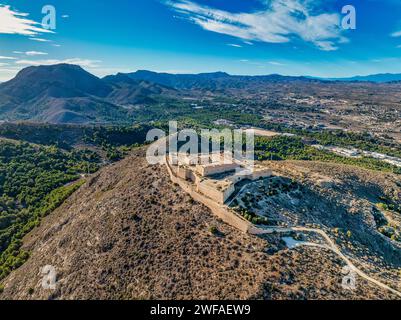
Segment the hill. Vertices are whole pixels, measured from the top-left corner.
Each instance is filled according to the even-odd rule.
[[[384,74],[376,74],[364,76],[358,76],[346,78],[339,78],[327,79],[330,80],[338,81],[351,82],[374,82],[381,83],[392,82],[396,82],[401,81],[401,74],[396,74],[386,73]]]
[[[50,66],[29,67],[20,71],[15,78],[7,82],[0,84],[0,119],[12,121],[19,120],[27,120],[54,123],[125,123],[129,122],[129,112],[125,106],[141,103],[150,103],[154,102],[152,97],[168,90],[157,85],[153,85],[144,81],[134,81],[130,79],[116,76],[102,80],[86,71],[79,66],[66,64],[59,64]]]
[[[51,66],[29,67],[20,71],[14,79],[0,85],[0,111],[3,119],[12,120],[35,120],[54,123],[84,123],[94,119],[105,120],[110,117],[123,118],[124,112],[114,105],[100,99],[105,97],[112,92],[112,87],[106,84],[96,77],[87,72],[78,66],[63,64]]]
[[[151,81],[137,80],[133,79],[126,75],[119,72],[116,76],[107,76],[102,80],[113,87],[113,91],[108,95],[108,99],[114,103],[122,105],[151,104],[156,102],[154,97],[162,95],[167,96],[175,92],[173,90],[165,86],[150,82]]]
[[[252,76],[231,75],[224,72],[205,73],[195,74],[178,74],[158,73],[144,70],[140,70],[136,72],[125,74],[130,78],[138,80],[144,80],[179,89],[215,90],[234,89],[250,89],[267,83],[284,82],[293,82],[297,81],[308,82],[315,82],[320,80],[311,79],[304,77],[295,77],[278,75]]]
[[[139,150],[125,160],[103,169],[88,180],[80,189],[24,239],[23,249],[30,252],[30,259],[3,281],[4,289],[0,299],[233,299],[379,299],[394,298],[388,293],[358,278],[356,291],[341,289],[342,261],[329,250],[306,247],[288,250],[278,235],[271,235],[261,238],[244,234],[220,221],[204,206],[195,202],[177,186],[172,185],[164,168],[151,166],[146,163],[143,150]],[[56,267],[58,285],[55,291],[41,288],[42,276],[39,272],[46,264]],[[211,232],[213,226],[218,232]]]

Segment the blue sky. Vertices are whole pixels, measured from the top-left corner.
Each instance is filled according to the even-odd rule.
[[[140,69],[178,73],[224,71],[234,74],[262,74],[307,75],[329,77],[338,77],[386,72],[401,73],[401,0],[183,0],[86,0],[46,0],[14,0],[10,1],[0,0],[0,81],[4,81],[14,76],[17,71],[29,65],[49,64],[61,62],[75,63],[100,76],[120,72],[128,72]],[[52,4],[56,10],[56,29],[50,32],[42,27],[42,6]],[[341,27],[342,9],[346,5],[353,5],[356,10],[356,30],[345,30]]]

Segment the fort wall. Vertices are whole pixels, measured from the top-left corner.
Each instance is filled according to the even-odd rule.
[[[197,192],[195,187],[186,181],[176,177],[168,161],[166,161],[166,167],[171,178],[172,182],[177,184],[195,200],[201,203],[209,208],[215,215],[226,223],[232,226],[245,233],[252,233],[257,232],[257,228],[253,226],[250,222],[244,219],[232,211],[222,205],[220,205],[211,199]]]

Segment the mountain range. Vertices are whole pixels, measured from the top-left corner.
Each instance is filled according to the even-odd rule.
[[[395,82],[401,81],[401,74],[382,73],[384,74],[376,74],[364,76],[357,76],[346,78],[335,78],[325,79],[328,80],[334,81],[357,82],[374,82],[378,83]]]
[[[0,120],[14,121],[25,120],[54,123],[97,123],[130,122],[133,110],[132,106],[141,105],[151,105],[166,97],[176,97],[182,91],[200,91],[223,92],[228,89],[251,89],[255,91],[267,84],[278,83],[327,83],[328,79],[315,79],[308,77],[297,77],[277,75],[253,76],[230,75],[223,72],[192,74],[177,74],[159,73],[143,70],[131,73],[120,73],[100,78],[93,75],[76,65],[62,64],[57,65],[28,67],[20,71],[14,79],[0,84]],[[401,74],[380,74],[363,77],[358,77],[342,79],[329,79],[343,82],[368,81],[384,82],[391,81],[401,81]]]
[[[277,82],[292,82],[296,81],[309,82],[327,82],[331,81],[344,82],[374,82],[378,83],[395,82],[401,81],[401,74],[393,74],[389,73],[383,74],[376,74],[364,76],[359,76],[344,78],[321,78],[305,76],[285,76],[277,74],[255,76],[231,75],[223,72],[192,74],[178,74],[160,73],[144,70],[140,70],[133,73],[125,74],[130,78],[138,80],[145,80],[156,83],[179,89],[206,89],[237,88],[242,88],[259,84]]]
[[[4,120],[29,120],[56,123],[85,123],[127,121],[127,106],[145,103],[153,103],[153,96],[175,91],[162,86],[144,81],[131,79],[123,75],[111,76],[101,79],[84,70],[80,66],[64,64],[49,66],[29,67],[19,72],[13,80],[0,84],[0,117]]]
[[[300,77],[284,76],[276,74],[260,76],[253,76],[231,75],[224,72],[205,73],[195,74],[178,74],[158,73],[144,70],[140,70],[136,72],[126,74],[129,78],[137,80],[146,80],[151,82],[160,84],[178,89],[191,89],[210,90],[237,89],[242,89],[268,82],[270,83],[275,82],[306,81],[320,81],[305,77]]]

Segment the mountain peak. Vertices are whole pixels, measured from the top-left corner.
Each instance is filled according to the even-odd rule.
[[[348,78],[331,78],[328,80],[351,82],[374,82],[378,83],[395,82],[401,81],[401,74],[391,73],[381,73],[377,74],[374,74],[363,76],[360,75]]]
[[[202,73],[198,74],[198,76],[206,77],[207,78],[214,79],[230,77],[230,74],[226,73],[227,72],[217,71],[219,72]]]
[[[64,71],[81,72],[85,72],[85,71],[81,66],[77,65],[63,63],[59,63],[61,64],[48,65],[30,66],[25,68],[18,72],[17,76],[16,77],[26,76],[32,73],[43,72],[59,72]]]
[[[64,64],[33,66],[25,68],[18,73],[15,78],[1,85],[1,90],[11,96],[19,97],[24,95],[26,99],[31,95],[36,96],[44,92],[56,92],[57,97],[69,97],[73,93],[75,95],[84,92],[88,94],[99,96],[106,96],[111,90],[108,86],[97,77],[91,74],[78,65]],[[29,94],[26,92],[29,87]]]

